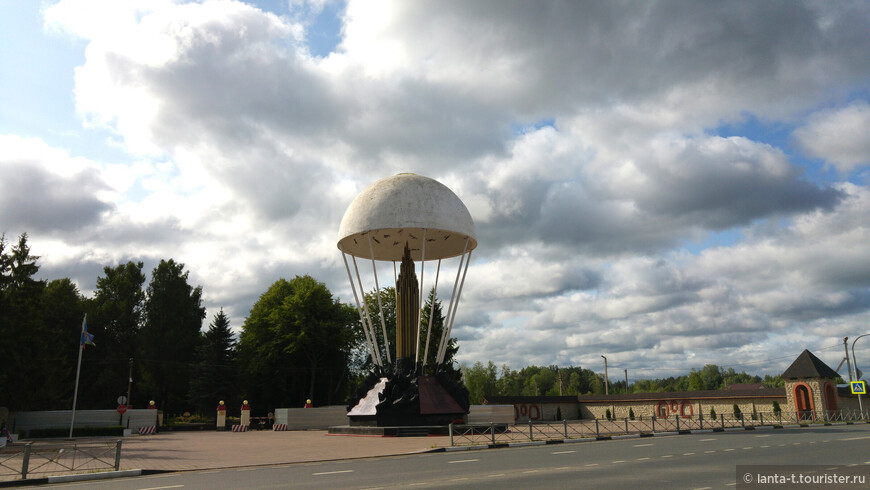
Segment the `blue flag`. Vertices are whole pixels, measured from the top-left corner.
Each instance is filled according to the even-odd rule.
[[[82,327],[82,331],[80,340],[80,344],[83,349],[86,344],[94,346],[96,345],[93,343],[94,335],[87,332],[86,315],[84,316]]]

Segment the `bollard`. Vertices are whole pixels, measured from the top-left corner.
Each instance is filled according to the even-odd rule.
[[[530,417],[529,422],[529,434],[530,442],[533,441],[533,434],[532,421]]]
[[[564,435],[565,439],[568,439],[568,434],[567,421],[563,419],[563,425]]]
[[[217,412],[216,429],[220,431],[226,430],[226,408],[225,404],[223,400],[221,400],[217,408]]]
[[[699,412],[699,417],[700,429],[703,430],[703,413]]]
[[[116,448],[115,463],[114,467],[115,471],[120,471],[121,451],[122,441],[119,439],[116,444]]]
[[[240,425],[246,426],[250,426],[250,407],[248,403],[248,400],[244,400],[241,408]]]
[[[720,414],[721,420],[721,427],[724,431],[725,426],[724,421],[724,414]]]
[[[595,420],[595,424],[596,438],[600,437],[599,427],[599,423],[597,417]]]
[[[495,443],[495,439],[494,422],[491,422],[490,433],[491,431],[491,439],[493,446]]]
[[[655,426],[656,416],[652,416],[652,420],[651,418],[652,423],[651,427],[652,433],[655,433],[656,431]]]
[[[27,479],[27,474],[29,467],[29,462],[31,451],[31,442],[28,442],[25,447],[23,459],[22,464],[22,469],[21,473],[22,475],[22,479]]]
[[[627,434],[629,433],[628,422],[628,418],[625,418],[625,433]]]

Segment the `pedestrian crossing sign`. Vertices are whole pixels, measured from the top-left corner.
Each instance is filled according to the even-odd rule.
[[[852,394],[867,395],[866,389],[866,385],[864,381],[853,381],[849,384],[851,385],[851,390]]]

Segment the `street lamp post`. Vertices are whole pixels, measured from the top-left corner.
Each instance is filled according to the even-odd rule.
[[[857,365],[857,361],[854,350],[855,344],[861,337],[870,335],[870,334],[862,334],[857,337],[853,340],[852,349],[852,353],[853,363],[855,370],[856,380],[860,380],[861,376],[860,377],[859,370]],[[863,413],[862,398],[860,394],[858,396],[859,406],[859,410]]]
[[[605,395],[609,395],[608,381],[607,360],[606,356],[602,355],[600,356],[604,359],[605,369]]]

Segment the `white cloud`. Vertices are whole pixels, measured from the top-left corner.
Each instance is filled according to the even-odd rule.
[[[811,156],[824,159],[842,172],[847,173],[857,167],[870,164],[870,139],[867,134],[870,129],[870,105],[865,101],[858,101],[838,110],[826,111],[814,114],[808,119],[807,124],[794,132],[794,137],[802,149]]]
[[[10,231],[30,231],[35,252],[46,258],[45,274],[72,274],[87,291],[102,266],[135,258],[150,264],[169,256],[186,264],[211,309],[224,306],[238,328],[253,302],[276,278],[311,273],[348,301],[351,296],[334,237],[346,205],[369,183],[399,171],[413,171],[442,180],[466,202],[476,221],[480,245],[474,255],[456,325],[462,361],[587,365],[603,353],[633,369],[698,367],[698,363],[754,362],[755,369],[770,369],[778,352],[822,345],[868,323],[870,193],[865,183],[816,181],[765,133],[718,137],[716,127],[748,118],[799,128],[793,136],[805,151],[847,172],[867,163],[867,101],[860,98],[844,108],[804,115],[866,91],[870,26],[864,5],[795,3],[787,9],[768,3],[505,3],[495,9],[478,2],[348,2],[339,48],[325,58],[312,57],[305,40],[322,2],[289,3],[287,16],[277,16],[237,1],[171,2],[107,2],[64,0],[45,9],[46,28],[86,40],[85,61],[75,72],[75,103],[85,126],[108,130],[130,161],[94,162],[40,141],[11,136],[0,138],[0,214]],[[693,247],[715,233],[734,237],[733,241]],[[82,196],[67,192],[73,186],[90,191]]]

